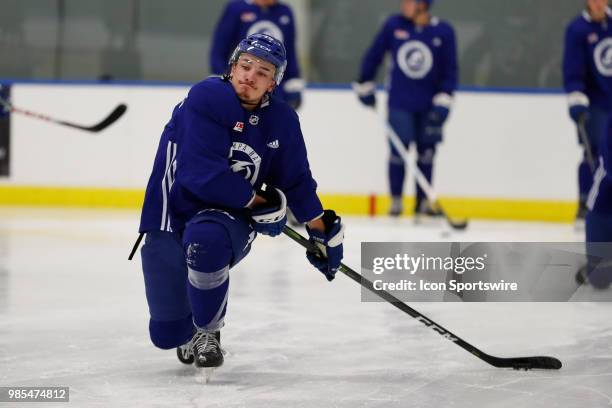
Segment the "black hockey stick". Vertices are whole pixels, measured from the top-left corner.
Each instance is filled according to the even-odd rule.
[[[596,169],[596,165],[589,140],[588,135],[585,124],[586,120],[584,114],[578,121],[577,125],[579,136],[582,142],[585,153],[586,160],[589,167],[592,173],[594,173]]]
[[[127,105],[123,104],[119,104],[108,116],[98,123],[92,126],[86,126],[50,117],[46,115],[15,107],[8,101],[0,97],[0,103],[6,111],[21,114],[38,119],[57,124],[95,133],[103,130],[118,120],[127,110]]]
[[[463,220],[459,221],[451,219],[441,205],[433,188],[419,169],[415,163],[410,169],[415,176],[417,183],[422,189],[431,205],[439,210],[452,228],[456,230],[463,230],[467,228],[468,224],[468,220]],[[404,146],[396,132],[389,123],[385,122],[387,132],[388,132],[389,139],[395,148],[401,156],[405,163],[411,163],[408,151]]]
[[[493,366],[503,368],[526,369],[560,369],[562,365],[561,361],[553,357],[542,356],[505,358],[492,356],[483,352],[412,308],[388,292],[375,290],[372,282],[345,265],[341,263],[339,270],[353,280],[388,302],[433,330],[477,357]],[[284,226],[283,233],[311,252],[320,253],[319,249],[312,243],[290,227]]]

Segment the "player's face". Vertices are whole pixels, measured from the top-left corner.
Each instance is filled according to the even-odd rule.
[[[417,10],[417,1],[415,0],[402,0],[401,7],[401,11],[404,17],[411,19],[415,17]]]
[[[276,84],[274,80],[275,66],[267,61],[264,61],[250,54],[244,53],[232,67],[231,72],[231,82],[236,92],[241,100],[253,104],[257,104],[266,92],[272,92]]]
[[[402,0],[401,7],[401,11],[404,17],[413,20],[418,14],[426,11],[427,6],[422,2],[418,0]]]
[[[587,0],[587,6],[589,10],[593,17],[598,18],[602,18],[605,16],[606,8],[608,5],[608,0]]]
[[[272,5],[276,4],[277,0],[254,0],[255,4],[260,7],[271,7]]]

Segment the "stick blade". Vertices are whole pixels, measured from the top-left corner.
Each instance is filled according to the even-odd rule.
[[[512,368],[516,370],[545,369],[548,370],[557,370],[561,368],[562,364],[560,360],[554,357],[544,356],[536,356],[532,357],[504,358],[498,358],[488,362],[497,367],[503,367]]]
[[[117,106],[107,117],[97,124],[92,126],[84,126],[72,123],[72,122],[60,121],[58,122],[64,125],[82,130],[93,132],[99,132],[105,129],[112,124],[118,120],[127,110],[127,105],[122,103]]]
[[[97,132],[102,130],[109,126],[119,119],[127,110],[127,104],[119,104],[102,122],[90,128],[92,131]]]
[[[468,221],[467,220],[457,221],[453,221],[449,219],[448,221],[450,226],[455,230],[464,230],[466,229],[468,225]]]

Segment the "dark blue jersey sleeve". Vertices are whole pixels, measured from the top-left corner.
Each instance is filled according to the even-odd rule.
[[[572,23],[566,28],[565,36],[563,62],[563,80],[566,93],[577,92],[584,92],[586,87],[585,82],[586,71],[588,62],[587,49],[585,46],[581,32]]]
[[[226,101],[224,97],[232,98],[232,95],[214,94],[197,86],[192,89],[183,106],[183,130],[177,157],[176,182],[196,196],[205,203],[228,208],[243,208],[250,202],[254,194],[251,184],[246,180],[232,171],[229,164],[229,158],[231,147],[231,125],[234,120],[231,106],[239,102],[231,100]],[[218,110],[224,110],[223,116]]]
[[[211,45],[210,58],[210,64],[211,74],[220,75],[226,71],[228,60],[235,44],[239,29],[239,11],[234,2],[230,2],[225,8],[223,13],[216,26],[214,32]]]
[[[442,45],[443,49],[441,55],[442,57],[440,63],[441,73],[438,92],[443,92],[452,95],[457,88],[458,76],[457,51],[456,46],[456,37],[453,28],[449,25],[444,25],[446,26],[444,38]]]
[[[391,38],[390,34],[391,28],[390,19],[388,19],[376,36],[373,42],[367,51],[362,62],[358,82],[363,82],[372,81],[375,79],[378,68],[382,62],[386,52],[390,49],[390,42]]]
[[[307,157],[307,153],[297,114],[291,111],[295,119],[287,129],[287,136],[283,141],[279,153],[275,158],[273,167],[269,177],[270,184],[279,188],[284,192],[287,198],[288,205],[299,222],[309,222],[323,213],[323,207],[316,193],[317,184],[313,178]]]

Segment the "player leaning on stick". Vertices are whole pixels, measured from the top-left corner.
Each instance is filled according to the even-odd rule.
[[[608,0],[586,0],[586,9],[567,26],[565,34],[565,43],[563,63],[564,88],[568,95],[569,115],[576,124],[585,128],[590,148],[590,153],[579,136],[579,142],[584,148],[584,155],[578,170],[579,194],[579,209],[576,218],[584,220],[587,196],[593,182],[593,174],[596,163],[589,163],[590,157],[597,159],[600,145],[606,131],[607,121],[612,104],[610,98],[612,87],[612,11],[608,6]]]
[[[594,180],[586,202],[587,210],[585,226],[586,226],[586,248],[587,254],[592,255],[587,258],[586,268],[581,269],[577,278],[579,282],[588,282],[594,287],[600,289],[608,289],[612,281],[612,263],[610,263],[612,242],[612,121],[609,120],[601,140],[600,149],[600,155],[594,175]]]
[[[224,78],[209,78],[192,87],[186,99],[176,106],[162,136],[147,189],[141,219],[140,232],[146,232],[146,240],[141,252],[146,292],[150,313],[150,338],[156,346],[165,349],[176,348],[183,363],[195,360],[196,367],[216,367],[223,363],[219,340],[228,301],[229,270],[249,253],[257,233],[273,236],[280,234],[286,222],[286,209],[289,204],[299,221],[306,223],[310,239],[326,250],[327,259],[306,254],[311,263],[332,281],[343,255],[343,224],[332,210],[324,210],[316,193],[316,184],[311,174],[298,117],[288,105],[270,94],[282,80],[286,62],[285,49],[281,42],[265,34],[253,34],[240,42],[231,56]],[[266,192],[260,190],[265,182]]]
[[[276,0],[230,0],[226,6],[215,28],[210,55],[210,66],[213,74],[224,74],[227,60],[239,41],[248,35],[255,33],[267,34],[283,42],[286,49],[287,64],[283,80],[275,90],[275,94],[285,101],[296,110],[301,106],[304,82],[300,77],[300,72],[295,45],[296,41],[296,32],[294,14],[289,6]]]
[[[375,79],[377,70],[387,52],[391,52],[392,62],[388,92],[388,121],[406,146],[415,141],[418,154],[417,165],[431,184],[436,146],[442,139],[442,127],[448,116],[453,100],[452,96],[456,88],[458,71],[456,57],[456,41],[453,29],[448,23],[430,15],[429,10],[433,0],[401,0],[401,14],[392,15],[386,21],[364,56],[358,81],[354,86],[360,100],[365,106],[375,107]],[[403,212],[402,200],[405,171],[404,159],[391,144],[388,170],[392,200],[391,215],[398,216]],[[417,186],[415,213],[436,215],[437,211],[431,207],[425,198],[424,192]]]

